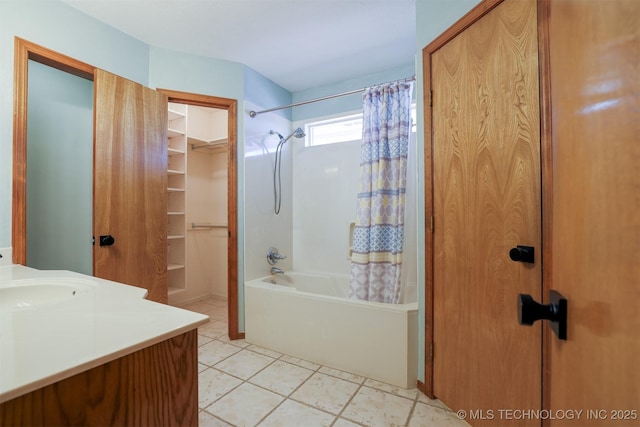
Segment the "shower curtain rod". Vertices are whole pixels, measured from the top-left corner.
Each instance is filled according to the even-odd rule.
[[[291,104],[287,105],[264,110],[258,111],[250,111],[248,115],[252,118],[256,117],[259,114],[285,109],[325,100],[334,98],[353,94],[360,93],[366,90],[368,88],[363,88],[331,95]],[[397,82],[402,82],[415,81],[415,75],[407,78],[397,80]]]

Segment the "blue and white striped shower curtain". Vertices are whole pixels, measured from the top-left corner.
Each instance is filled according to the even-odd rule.
[[[401,272],[408,145],[411,127],[411,100],[413,86],[411,82],[394,82],[368,88],[363,95],[363,136],[360,163],[360,185],[356,213],[356,223],[353,236],[349,298],[388,303],[398,303],[401,295]]]

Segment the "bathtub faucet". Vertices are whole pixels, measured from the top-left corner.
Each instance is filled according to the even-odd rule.
[[[267,260],[270,265],[275,265],[278,261],[286,258],[286,256],[281,255],[278,253],[278,249],[274,247],[270,247],[268,250],[267,256]]]
[[[285,273],[284,270],[276,267],[271,267],[271,274],[283,274]]]

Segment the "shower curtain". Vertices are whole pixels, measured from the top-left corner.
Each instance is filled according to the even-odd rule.
[[[349,298],[388,303],[398,303],[401,295],[401,271],[408,143],[411,125],[411,98],[413,86],[411,82],[393,82],[365,89],[363,96],[363,134],[360,159],[360,185],[357,203],[355,228],[353,235]]]

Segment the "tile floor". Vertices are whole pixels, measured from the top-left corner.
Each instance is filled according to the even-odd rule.
[[[406,390],[346,372],[336,370],[250,344],[242,340],[230,341],[227,336],[227,301],[222,299],[212,298],[183,306],[187,309],[209,315],[211,321],[198,329],[199,381],[199,421],[201,427],[223,426],[300,427],[355,427],[359,426],[382,427],[400,426],[417,427],[461,427],[469,425],[460,420],[439,401],[430,400],[416,389]]]

